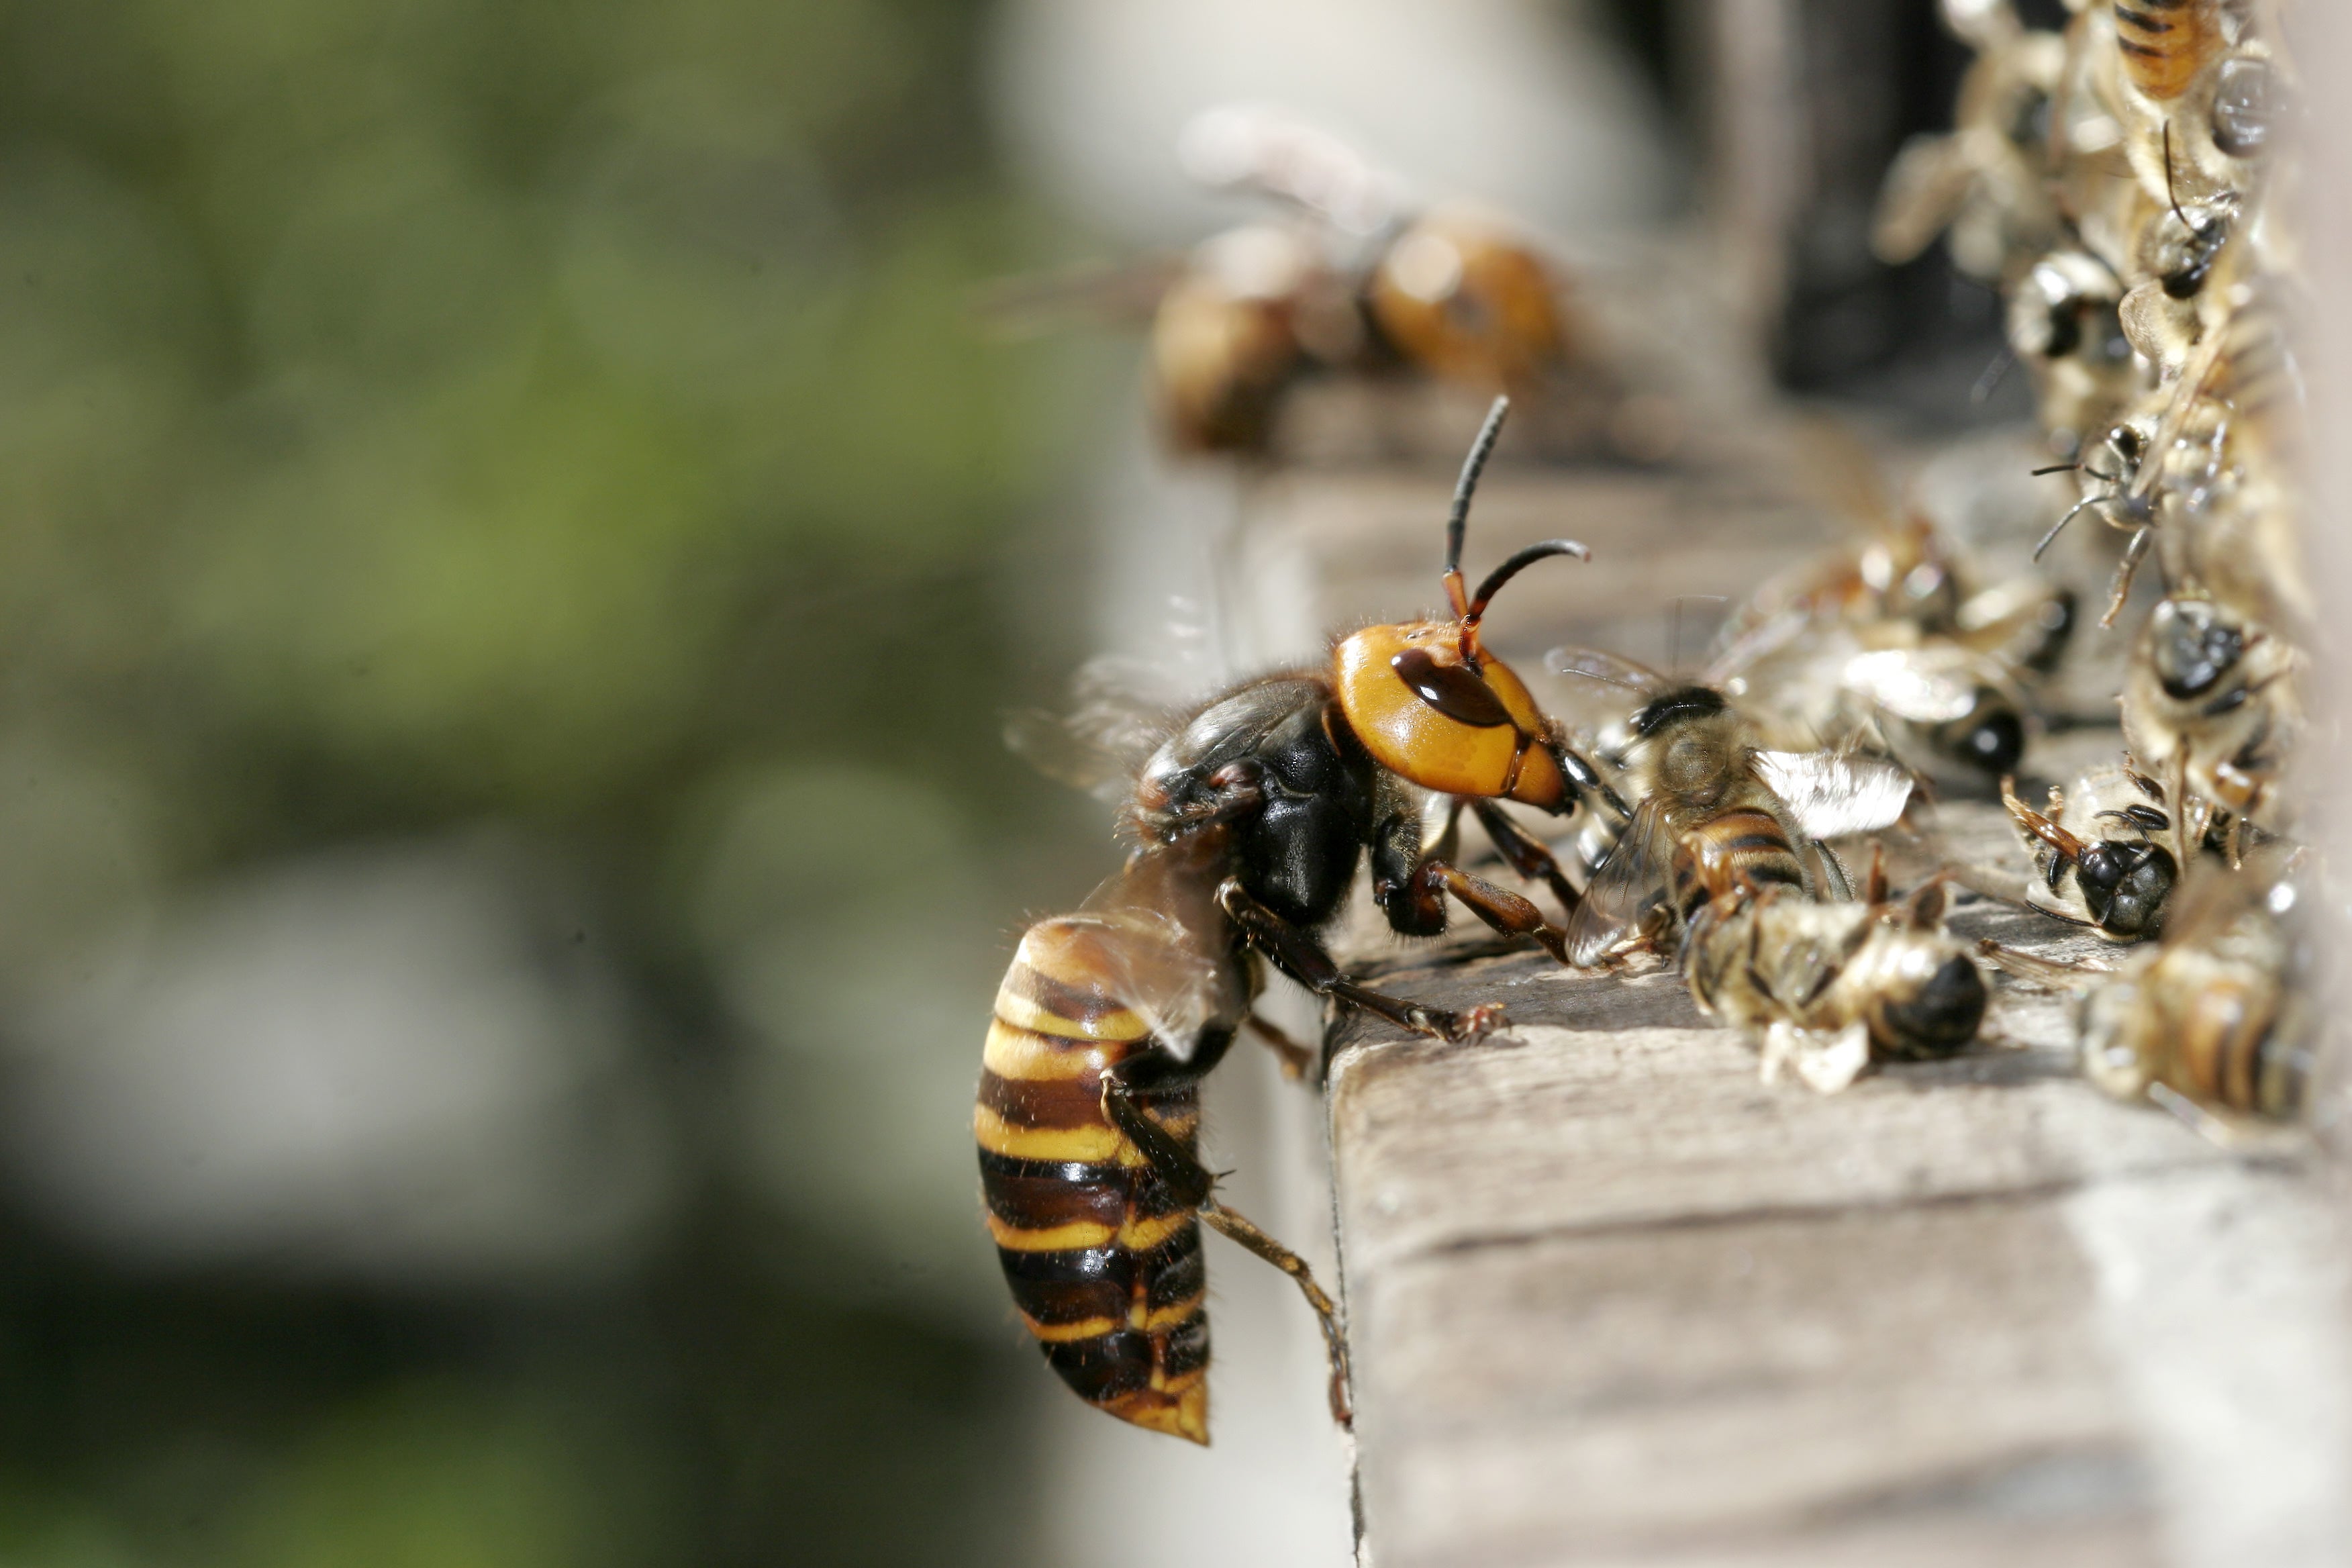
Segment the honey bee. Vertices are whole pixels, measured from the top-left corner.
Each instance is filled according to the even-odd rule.
[[[1771,743],[1790,747],[1858,742],[1882,749],[1915,772],[1962,785],[1989,785],[2021,757],[2032,725],[2032,689],[2055,665],[2074,625],[2072,595],[2039,582],[2008,584],[1939,605],[1933,584],[1955,582],[1947,565],[1929,558],[1886,589],[1853,594],[1852,584],[1868,585],[1881,546],[1833,552],[1813,579],[1827,591],[1790,595],[1771,584],[1727,624],[1721,650],[1704,678],[1738,700]],[[1842,580],[1840,569],[1858,564],[1859,574]]]
[[[2115,34],[2127,82],[2148,99],[2165,103],[2181,98],[2223,47],[2219,0],[2112,0]]]
[[[2143,389],[2146,378],[2119,316],[2125,289],[2112,268],[2084,248],[2060,248],[2038,258],[2008,290],[2006,322],[2008,350],[2032,374],[2045,426],[2058,448],[2071,454],[2109,424]]]
[[[1948,233],[1948,248],[1960,272],[1984,282],[2011,282],[2023,263],[2056,245],[2063,230],[2046,180],[2051,109],[2065,52],[2061,35],[2025,28],[2008,0],[1947,0],[1941,9],[1947,26],[1978,52],[1960,86],[1954,132],[1915,137],[1902,148],[1884,180],[1871,235],[1874,252],[1889,265],[1902,265],[1921,254],[1938,234]]]
[[[2303,721],[2295,679],[2302,658],[2292,646],[2258,623],[2203,592],[2184,587],[2157,605],[2136,647],[2122,698],[2122,725],[2132,752],[2150,775],[2162,782],[2174,806],[2175,854],[2181,863],[2216,806],[2251,826],[2269,826],[2285,762]]]
[[[1762,1039],[1764,1077],[1769,1081],[1786,1066],[1822,1093],[1843,1089],[1874,1059],[1921,1059],[1949,1055],[1975,1038],[1988,1000],[1983,977],[1960,943],[1943,931],[1944,883],[1929,882],[1901,905],[1890,904],[1875,861],[1860,901],[1805,902],[1787,884],[1759,885],[1717,838],[1696,833],[1685,837],[1680,852],[1706,897],[1692,913],[1683,949],[1683,971],[1694,999],[1704,1011]]]
[[[1442,931],[1449,896],[1496,928],[1565,949],[1535,904],[1423,853],[1419,789],[1470,799],[1510,860],[1568,888],[1545,849],[1493,806],[1501,798],[1566,815],[1581,792],[1622,809],[1591,765],[1568,749],[1514,671],[1480,646],[1479,622],[1497,590],[1533,561],[1586,552],[1559,539],[1520,551],[1469,592],[1459,567],[1467,507],[1507,406],[1499,400],[1465,465],[1448,526],[1444,581],[1452,618],[1369,627],[1337,640],[1328,667],[1252,679],[1211,700],[1168,737],[1136,775],[1123,824],[1135,850],[1078,913],[1040,921],[1026,932],[997,995],[974,1116],[988,1220],[1014,1301],[1051,1366],[1082,1399],[1131,1423],[1205,1444],[1208,1347],[1199,1225],[1202,1220],[1293,1276],[1321,1324],[1330,1356],[1333,1415],[1348,1419],[1345,1344],[1333,1309],[1303,1261],[1220,1202],[1198,1154],[1198,1087],[1246,1022],[1266,962],[1337,1005],[1369,1012],[1431,1038],[1466,1042],[1502,1026],[1497,1007],[1446,1012],[1367,989],[1339,972],[1314,933],[1339,913],[1360,862],[1370,856],[1375,899],[1394,931],[1412,936]]]
[[[2158,934],[2168,898],[2179,878],[2180,863],[2161,840],[2173,829],[2161,786],[2126,763],[2087,772],[2069,792],[2052,785],[2046,813],[2033,811],[2016,797],[2013,779],[2003,779],[2001,799],[2035,860],[2036,877],[2028,890],[2028,902],[2036,910],[2116,942],[2136,942]]]
[[[1606,753],[1621,770],[1636,806],[1630,815],[1595,815],[1580,837],[1579,855],[1591,869],[1582,899],[1570,915],[1567,936],[1568,962],[1587,968],[1630,946],[1666,947],[1707,895],[1682,846],[1696,837],[1749,883],[1789,887],[1807,899],[1851,889],[1825,840],[1883,827],[1899,818],[1913,792],[1910,774],[1889,762],[1828,752],[1798,753],[1762,747],[1752,723],[1711,685],[1676,682],[1642,667],[1591,649],[1559,648],[1547,658],[1553,672],[1622,687],[1644,697]]]
[[[2084,1075],[2103,1090],[2121,1100],[2153,1099],[2179,1110],[2265,1121],[2294,1121],[2306,1107],[2318,1036],[2306,984],[2309,961],[2296,920],[2301,890],[2281,855],[2273,854],[2235,872],[2210,864],[2189,879],[2165,939],[2089,992],[2082,1005],[2079,1048]]]

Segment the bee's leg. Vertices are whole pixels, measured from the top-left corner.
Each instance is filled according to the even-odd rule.
[[[2115,973],[2111,964],[2089,959],[2068,961],[2051,960],[2007,947],[1989,937],[1976,942],[1976,952],[2006,973],[2029,983],[2054,990],[2080,990],[2102,976]]]
[[[1564,931],[1550,924],[1537,905],[1524,897],[1468,874],[1438,859],[1425,860],[1416,872],[1416,879],[1433,889],[1443,889],[1496,931],[1507,934],[1532,936],[1562,963],[1569,963]]]
[[[1826,842],[1819,838],[1811,838],[1807,841],[1822,869],[1825,887],[1831,890],[1831,896],[1838,901],[1852,901],[1856,894],[1851,877],[1843,864]],[[1882,893],[1884,881],[1883,875],[1880,879]],[[1874,853],[1878,848],[1874,843]],[[1879,900],[1864,900],[1871,902]]]
[[[1301,1080],[1308,1068],[1316,1063],[1316,1053],[1308,1047],[1294,1038],[1284,1030],[1252,1011],[1244,1021],[1278,1058],[1284,1078],[1292,1083]]]
[[[2128,598],[2134,578],[2156,535],[2154,526],[2142,526],[2135,531],[2127,544],[2112,583],[2109,604],[2099,623],[2102,630],[2111,629]]]
[[[1329,1404],[1334,1421],[1347,1426],[1352,1418],[1346,1344],[1335,1305],[1315,1279],[1307,1262],[1246,1219],[1213,1198],[1214,1177],[1188,1150],[1134,1103],[1132,1087],[1116,1068],[1104,1076],[1101,1106],[1106,1118],[1141,1152],[1153,1173],[1183,1205],[1195,1208],[1210,1226],[1292,1277],[1318,1319],[1330,1363]]]
[[[1546,882],[1567,911],[1572,912],[1580,901],[1580,893],[1569,882],[1549,847],[1528,833],[1493,801],[1475,798],[1470,805],[1495,847],[1519,877]],[[1451,854],[1438,857],[1451,860]]]
[[[1502,1009],[1487,1005],[1459,1013],[1428,1007],[1370,990],[1348,978],[1310,934],[1301,931],[1249,895],[1237,879],[1229,879],[1218,888],[1218,903],[1249,943],[1284,973],[1320,995],[1378,1016],[1416,1033],[1445,1041],[1472,1041],[1505,1025]]]

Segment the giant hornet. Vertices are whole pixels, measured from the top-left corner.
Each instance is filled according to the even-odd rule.
[[[1150,311],[1151,379],[1160,424],[1171,446],[1182,452],[1263,454],[1272,440],[1285,396],[1300,379],[1326,372],[1378,372],[1400,366],[1476,390],[1531,398],[1591,352],[1558,271],[1509,221],[1460,203],[1409,210],[1398,182],[1332,136],[1270,112],[1229,106],[1203,112],[1184,130],[1179,155],[1203,184],[1276,199],[1291,221],[1251,223],[1210,237],[1180,262],[1116,268],[1064,284],[1125,310],[1143,302]],[[1024,316],[1057,289],[1052,280],[999,291],[999,312]]]
[[[1464,468],[1448,524],[1444,583],[1452,617],[1370,626],[1338,639],[1327,668],[1291,670],[1248,681],[1207,701],[1151,754],[1136,777],[1122,825],[1135,845],[1125,864],[1076,913],[1039,921],[1024,937],[996,998],[974,1117],[989,1226],[1017,1307],[1055,1372],[1085,1401],[1141,1426],[1205,1443],[1207,1343],[1201,1219],[1293,1276],[1320,1321],[1330,1356],[1333,1415],[1349,1418],[1344,1343],[1332,1305],[1297,1257],[1218,1201],[1198,1153],[1198,1088],[1245,1022],[1279,1039],[1250,1013],[1266,962],[1337,1005],[1366,1011],[1435,1040],[1472,1041],[1504,1023],[1498,1007],[1447,1012],[1367,989],[1339,971],[1314,934],[1339,913],[1360,862],[1369,854],[1375,900],[1396,932],[1421,937],[1444,931],[1449,895],[1492,926],[1563,951],[1561,934],[1532,902],[1423,852],[1421,789],[1465,799],[1514,866],[1574,898],[1547,850],[1495,805],[1505,799],[1566,816],[1581,793],[1622,811],[1612,791],[1537,709],[1519,676],[1480,645],[1480,621],[1498,589],[1536,560],[1588,552],[1559,539],[1518,551],[1469,592],[1459,567],[1468,506],[1508,404],[1498,399]]]

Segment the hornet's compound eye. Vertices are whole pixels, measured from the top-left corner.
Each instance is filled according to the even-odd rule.
[[[2176,700],[2188,700],[2208,692],[2237,664],[2243,651],[2244,637],[2239,629],[2218,620],[2210,605],[2176,603],[2159,607],[2153,629],[2152,659],[2165,692]]]
[[[1402,680],[1433,709],[1450,720],[1475,728],[1493,728],[1514,722],[1504,702],[1482,677],[1463,664],[1439,661],[1425,648],[1416,647],[1404,649],[1394,656],[1390,664]]]

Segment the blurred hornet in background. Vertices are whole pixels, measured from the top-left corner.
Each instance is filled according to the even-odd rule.
[[[1154,395],[1167,441],[1181,452],[1261,454],[1268,450],[1286,392],[1310,374],[1408,370],[1477,391],[1538,400],[1590,356],[1560,275],[1510,221],[1462,204],[1412,208],[1398,179],[1372,167],[1338,139],[1273,112],[1234,106],[1204,111],[1184,130],[1178,153],[1188,173],[1207,186],[1273,199],[1286,210],[1286,219],[1244,225],[1213,237],[1179,262],[1117,268],[1076,284],[1015,285],[998,302],[1017,315],[1056,292],[1089,291],[1099,303],[1149,310]]]
[[[1337,641],[1328,668],[1269,675],[1224,692],[1185,719],[1136,774],[1122,827],[1134,845],[1124,867],[1076,913],[1041,921],[1025,934],[997,996],[974,1117],[989,1224],[1013,1300],[1053,1368],[1082,1399],[1134,1424],[1205,1443],[1208,1345],[1200,1220],[1291,1274],[1320,1321],[1330,1354],[1333,1415],[1349,1418],[1343,1339],[1332,1306],[1299,1258],[1219,1202],[1198,1152],[1199,1085],[1247,1022],[1282,1048],[1289,1043],[1251,1016],[1265,961],[1336,1005],[1370,1012],[1434,1040],[1472,1041],[1504,1023],[1498,1007],[1446,1012],[1367,989],[1339,972],[1314,933],[1337,917],[1368,854],[1375,899],[1393,931],[1411,936],[1442,932],[1449,896],[1500,931],[1534,936],[1559,952],[1562,937],[1533,903],[1423,853],[1421,790],[1467,798],[1513,864],[1574,897],[1545,849],[1494,805],[1505,798],[1565,816],[1581,793],[1617,805],[1595,770],[1564,745],[1515,673],[1480,646],[1479,622],[1495,594],[1524,566],[1553,555],[1586,555],[1573,541],[1552,541],[1518,552],[1469,593],[1459,568],[1468,504],[1506,411],[1499,399],[1465,468],[1448,526],[1444,584],[1454,615],[1444,620],[1370,626]]]
[[[1622,951],[1671,949],[1686,921],[1709,897],[1688,847],[1700,843],[1750,885],[1785,887],[1800,897],[1850,896],[1852,888],[1825,840],[1881,828],[1899,819],[1914,788],[1909,773],[1887,761],[1826,752],[1790,752],[1762,747],[1753,726],[1712,686],[1673,679],[1597,649],[1554,649],[1546,661],[1552,672],[1628,690],[1644,700],[1630,715],[1602,732],[1598,749],[1636,805],[1630,816],[1595,815],[1578,837],[1578,857],[1590,870],[1589,883],[1568,927],[1568,962],[1589,968]]]
[[[1875,858],[1860,901],[1808,902],[1784,883],[1760,883],[1718,837],[1693,833],[1680,847],[1688,876],[1706,897],[1691,914],[1682,952],[1683,971],[1694,1000],[1703,1010],[1761,1039],[1763,1077],[1771,1082],[1786,1066],[1817,1091],[1834,1092],[1846,1087],[1874,1059],[1921,1059],[1950,1055],[1974,1040],[1988,1001],[1983,977],[1960,943],[1943,931],[1944,883],[1931,880],[1902,904],[1890,904]]]

